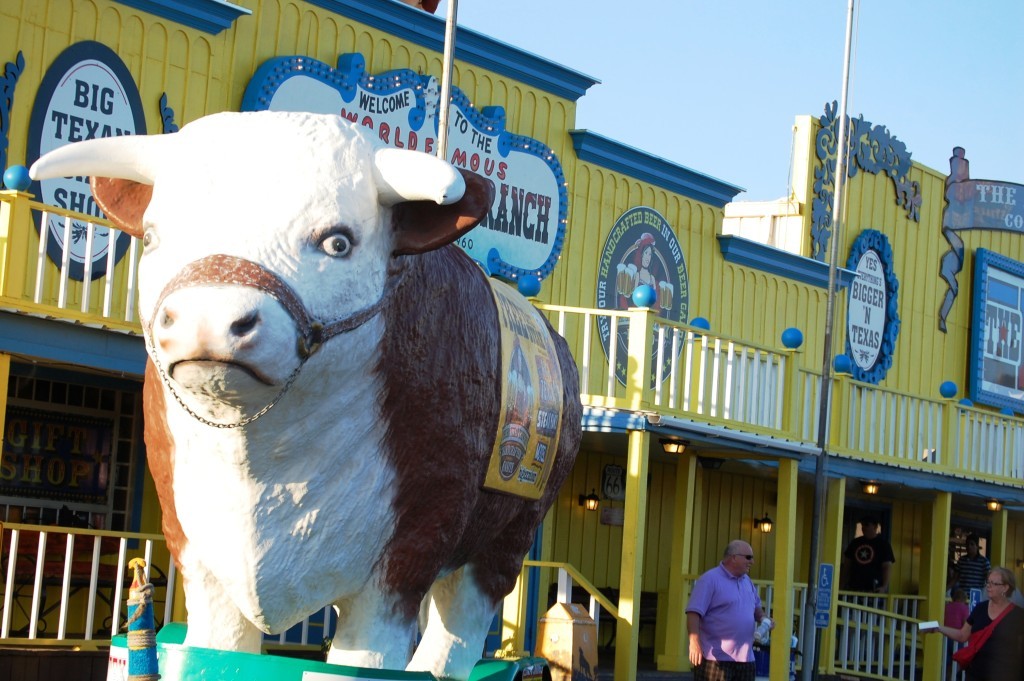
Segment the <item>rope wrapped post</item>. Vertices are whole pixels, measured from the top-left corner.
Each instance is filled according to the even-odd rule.
[[[155,624],[153,610],[153,585],[148,582],[144,570],[146,563],[142,558],[134,558],[129,563],[129,568],[133,569],[134,575],[127,602],[128,616],[128,631],[127,635],[128,653],[128,681],[156,681],[160,678],[155,638]]]

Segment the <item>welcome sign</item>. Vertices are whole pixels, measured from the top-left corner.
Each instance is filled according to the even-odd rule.
[[[452,88],[446,158],[455,166],[478,174],[493,183],[495,199],[488,216],[479,226],[458,240],[458,245],[488,272],[512,280],[529,273],[544,278],[553,270],[562,248],[568,207],[564,176],[559,160],[548,146],[531,138],[512,134],[505,129],[505,113],[502,107],[486,107],[478,111],[458,88]],[[441,87],[435,77],[404,69],[373,75],[366,73],[363,55],[355,53],[340,56],[337,68],[306,56],[276,57],[263,64],[253,76],[243,98],[242,111],[301,111],[339,115],[364,128],[383,145],[436,154]]]

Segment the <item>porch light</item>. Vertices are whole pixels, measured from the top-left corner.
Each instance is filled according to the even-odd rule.
[[[766,513],[763,518],[754,520],[754,527],[763,533],[767,534],[772,532],[773,526],[774,524],[772,519]]]
[[[600,500],[596,494],[596,490],[592,489],[592,492],[588,495],[579,494],[579,505],[584,507],[588,511],[595,511],[598,509]]]
[[[992,500],[988,500],[986,505],[989,511],[995,512],[1001,510],[1002,506],[1001,507],[1001,502],[995,499],[990,499]]]
[[[688,445],[688,443],[684,441],[669,439],[661,439],[660,442],[666,454],[679,455],[683,454]]]
[[[865,494],[874,495],[878,494],[880,488],[878,484],[874,482],[864,482],[862,485],[862,490]]]

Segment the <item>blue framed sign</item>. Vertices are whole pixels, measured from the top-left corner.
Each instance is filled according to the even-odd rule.
[[[599,263],[596,304],[601,310],[626,310],[633,306],[632,296],[637,287],[646,284],[655,291],[654,308],[658,316],[673,321],[687,323],[689,311],[689,282],[683,251],[672,227],[660,213],[646,205],[628,209],[616,220],[605,242]],[[620,319],[613,330],[611,317],[601,315],[596,321],[602,348],[607,358],[611,358],[611,345],[616,344],[615,376],[625,386],[628,358],[628,320]],[[655,341],[651,348],[652,386],[668,377],[673,359],[670,334],[666,334],[662,347]],[[663,358],[661,369],[657,371],[657,357],[660,348]]]
[[[847,269],[856,271],[857,276],[851,284],[848,297],[846,353],[851,360],[852,374],[856,380],[876,384],[884,379],[893,362],[893,356],[900,326],[898,311],[898,280],[894,273],[892,249],[886,236],[879,231],[869,229],[862,232],[854,242],[846,264]]]
[[[529,273],[545,278],[556,265],[563,246],[568,206],[566,182],[559,160],[551,149],[535,139],[507,132],[504,108],[491,106],[477,111],[462,91],[453,86],[449,111],[447,158],[452,164],[480,175],[494,184],[495,198],[490,213],[481,224],[458,240],[457,244],[490,274],[513,280]],[[353,53],[340,56],[337,68],[303,55],[269,59],[254,74],[243,97],[242,111],[301,111],[339,115],[364,128],[383,145],[436,154],[441,88],[437,78],[404,68],[373,75],[366,73],[364,55]]]
[[[1022,323],[1024,319],[1024,264],[986,249],[977,249],[975,263],[969,366],[970,398],[976,403],[1010,409],[1017,413],[1024,413],[1024,363],[1022,359]]]
[[[72,45],[61,52],[46,71],[38,90],[29,125],[27,160],[29,165],[45,153],[68,144],[89,139],[146,133],[146,122],[139,91],[131,74],[119,56],[107,46],[95,41],[83,41]],[[105,227],[97,227],[94,233],[91,253],[87,253],[87,222],[74,219],[69,232],[69,278],[78,281],[84,280],[87,261],[91,261],[91,278],[96,279],[107,274],[108,251],[114,248],[114,263],[120,262],[130,245],[130,236],[122,232],[113,233]],[[33,181],[29,190],[40,202],[100,218],[104,217],[92,196],[88,177],[77,176]],[[59,216],[49,215],[45,226],[40,211],[34,211],[34,219],[41,238],[46,238],[48,258],[57,266],[61,266],[64,244],[64,221]]]

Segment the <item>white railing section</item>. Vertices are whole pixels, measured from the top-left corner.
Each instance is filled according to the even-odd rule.
[[[966,644],[953,641],[941,635],[943,646],[943,662],[940,669],[939,681],[951,681],[963,679],[962,671],[957,663],[952,660],[952,656],[954,652],[966,646]]]
[[[600,349],[600,341],[594,338],[593,332],[598,323],[609,324],[608,328],[629,330],[630,314],[626,311],[607,311],[568,307],[543,305],[539,307],[548,313],[556,330],[565,338],[570,338],[569,325],[577,332],[580,340],[571,349],[579,371],[581,393],[585,395],[596,394],[615,399],[617,390],[617,382],[614,371],[610,371],[609,367],[615,366],[621,355],[625,356],[627,350],[619,348],[617,337],[610,338],[607,360]],[[596,347],[597,357],[593,356]]]
[[[85,214],[57,209],[32,202],[32,208],[41,211],[42,228],[35,260],[32,302],[38,305],[48,304],[48,287],[52,285],[51,279],[56,276],[56,308],[66,310],[76,310],[84,315],[91,312],[93,289],[104,297],[97,313],[104,318],[131,323],[135,322],[135,305],[137,294],[138,239],[132,237],[125,256],[128,270],[123,293],[115,290],[116,244],[120,231]],[[104,275],[93,282],[94,264],[92,256],[83,259],[83,278],[80,283],[70,279],[72,258],[71,254],[75,225],[85,223],[85,254],[94,253],[98,230],[106,233],[107,243]],[[53,267],[47,254],[51,241],[51,232],[48,226],[52,219],[62,221],[63,229],[60,264],[58,268]],[[75,290],[79,291],[77,305],[73,299]],[[124,296],[124,301],[114,298],[119,294]]]
[[[837,607],[837,643],[834,663],[836,672],[879,679],[917,679],[918,656],[923,653],[923,647],[917,629],[917,618],[881,609],[887,600],[883,597],[866,597],[880,607],[874,607],[840,600]]]
[[[786,367],[789,353],[773,350],[659,318],[653,325],[653,336],[645,346],[650,353],[652,388],[651,407],[667,412],[734,422],[780,431],[784,429],[783,406],[786,396]],[[609,406],[626,394],[626,390],[611,368],[623,363],[630,352],[624,340],[630,338],[631,324],[644,323],[644,313],[637,311],[599,310],[551,305],[538,305],[548,315],[559,334],[568,339],[580,373],[581,392],[598,406]],[[609,338],[607,351],[603,351],[600,335],[603,330]]]
[[[655,367],[664,367],[667,353],[669,370],[663,381],[656,381],[654,406],[775,429],[782,429],[786,355],[735,341],[679,327],[657,324],[655,328],[657,353]]]
[[[337,625],[337,617],[333,605],[329,605],[304,619],[287,630],[277,635],[267,634],[263,637],[264,646],[273,648],[278,647],[312,647],[322,649],[325,643],[333,638]]]
[[[957,447],[951,464],[961,470],[1019,479],[1024,478],[1024,424],[1018,419],[999,414],[988,413],[961,405],[955,405]]]
[[[136,556],[145,559],[147,576],[155,588],[154,606],[157,625],[167,624],[171,618],[176,571],[171,558],[155,561],[155,550],[166,557],[164,537],[158,535],[63,528],[9,523],[0,525],[0,568],[3,572],[2,609],[0,613],[0,643],[48,639],[69,643],[108,639],[121,632],[127,612],[125,603],[132,578],[127,562]]]
[[[800,412],[800,430],[798,434],[800,439],[810,442],[817,442],[818,434],[821,393],[821,376],[808,371],[800,370],[798,381],[802,383],[802,389],[800,393],[804,397],[799,406]],[[831,403],[835,393],[830,391],[829,398]],[[827,415],[831,416],[831,409]]]
[[[885,595],[867,594],[859,592],[852,592],[842,591],[837,594],[837,599],[840,603],[884,610],[891,613],[917,619],[920,605],[924,600],[923,596],[897,594]]]
[[[846,430],[841,435],[841,447],[847,450],[912,464],[918,468],[943,463],[948,454],[943,453],[943,430],[945,405],[942,401],[923,398],[848,380],[839,384],[845,391],[844,399],[847,412]]]
[[[558,568],[557,573],[557,577],[556,602],[566,604],[573,603],[572,593],[574,581],[570,573],[564,568]],[[589,594],[588,605],[588,612],[595,625],[594,634],[596,640],[600,641],[600,627],[601,601],[593,594]],[[606,610],[614,617],[618,616],[617,608],[613,607]],[[614,607],[618,604],[612,604]]]

